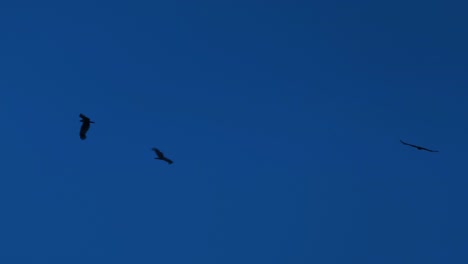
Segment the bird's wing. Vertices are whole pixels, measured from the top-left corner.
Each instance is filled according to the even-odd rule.
[[[82,114],[80,114],[80,116],[83,120],[84,121],[89,121],[90,119],[86,116]]]
[[[430,152],[440,152],[436,150],[426,149],[428,148],[421,148],[423,149]]]
[[[417,148],[422,148],[422,147],[415,145],[404,142],[401,140],[399,141],[405,145],[407,145]]]
[[[157,157],[163,157],[164,156],[162,152],[158,149],[154,147],[152,149],[156,154],[157,155],[159,156]]]

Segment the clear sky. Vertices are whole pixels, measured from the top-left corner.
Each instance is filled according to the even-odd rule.
[[[64,263],[259,264],[345,264],[468,263],[468,153],[468,22],[466,1],[268,1],[264,0],[148,1],[94,1],[20,2],[0,5],[0,117],[3,121],[0,157],[0,262],[5,263]],[[83,142],[79,137],[79,112],[95,121]],[[437,154],[421,151],[400,144],[399,139],[441,151]],[[154,159],[153,145],[175,161],[170,165]]]

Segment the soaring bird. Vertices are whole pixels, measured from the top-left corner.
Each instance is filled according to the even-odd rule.
[[[418,149],[419,150],[425,150],[431,152],[440,152],[436,150],[431,150],[423,147],[414,145],[404,142],[401,139],[400,141],[402,144],[410,146]]]
[[[86,139],[86,134],[90,127],[90,123],[95,123],[89,119],[89,118],[84,115],[80,113],[79,117],[82,119],[79,121],[83,123],[80,130],[80,137],[82,140]]]
[[[154,147],[151,149],[155,152],[158,157],[154,159],[157,159],[165,161],[169,164],[172,164],[173,162],[173,161],[165,157],[163,153],[159,150],[157,148]]]

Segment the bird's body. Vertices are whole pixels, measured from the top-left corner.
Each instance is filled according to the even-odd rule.
[[[173,162],[173,161],[165,157],[163,153],[159,150],[157,148],[153,147],[152,150],[156,153],[157,157],[155,159],[166,161],[168,164],[172,164]]]
[[[429,152],[440,152],[436,150],[431,150],[423,147],[411,144],[404,142],[401,140],[400,141],[402,144],[410,146],[415,148],[419,150],[425,150]]]
[[[81,119],[80,122],[82,122],[82,125],[80,131],[80,137],[82,140],[86,139],[86,134],[90,127],[90,123],[95,123],[89,119],[89,118],[84,115],[80,113],[80,115],[79,115]]]

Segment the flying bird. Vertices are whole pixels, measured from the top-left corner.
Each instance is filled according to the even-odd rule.
[[[163,153],[159,150],[157,148],[153,147],[152,150],[155,152],[158,157],[154,158],[157,159],[162,160],[167,162],[168,164],[172,164],[173,162],[173,161],[165,157]]]
[[[82,140],[86,139],[86,134],[90,127],[90,123],[95,123],[89,119],[89,118],[84,115],[80,113],[79,117],[81,118],[80,122],[82,122],[82,125],[80,131],[80,137]]]
[[[431,150],[423,147],[414,145],[404,142],[401,139],[400,141],[402,144],[410,146],[418,149],[419,150],[425,150],[431,152],[440,152],[436,150]]]

